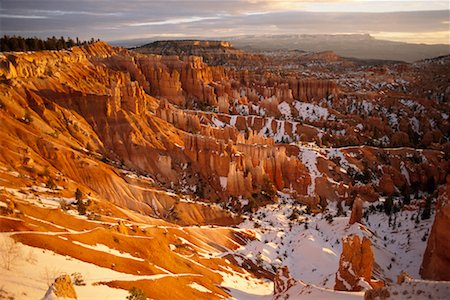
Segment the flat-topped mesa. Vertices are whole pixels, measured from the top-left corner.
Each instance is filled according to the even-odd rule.
[[[138,48],[175,48],[186,49],[190,47],[207,48],[233,48],[232,43],[228,41],[212,40],[169,40],[165,41],[156,41],[145,45]]]
[[[263,55],[245,52],[234,48],[230,42],[226,41],[191,40],[178,41],[172,40],[170,41],[158,41],[135,48],[132,52],[136,52],[146,54],[172,55],[183,56],[189,56],[191,55],[204,57],[205,62],[211,65],[225,65],[230,62],[251,61],[259,65],[265,58]]]
[[[194,40],[196,41],[192,41],[192,44],[196,46],[205,47],[209,47],[226,48],[230,48],[232,47],[232,43],[228,41],[220,41],[202,40]],[[181,43],[185,42],[188,43],[188,41],[181,41]]]

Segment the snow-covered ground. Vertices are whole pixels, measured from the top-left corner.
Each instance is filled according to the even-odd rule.
[[[241,228],[253,230],[256,234],[257,239],[238,249],[237,253],[252,260],[257,264],[268,270],[273,271],[282,266],[288,266],[290,273],[294,278],[314,287],[309,287],[310,293],[305,292],[306,286],[292,293],[302,294],[300,299],[316,298],[325,299],[336,299],[350,297],[349,295],[338,295],[329,290],[334,288],[336,273],[342,248],[342,237],[352,234],[369,237],[372,242],[375,258],[375,264],[379,266],[375,268],[374,277],[395,281],[400,272],[406,271],[415,278],[420,278],[419,270],[426,244],[427,233],[431,227],[433,218],[422,220],[417,224],[414,220],[416,211],[401,211],[389,218],[384,212],[375,211],[369,214],[369,218],[363,221],[364,225],[356,224],[348,225],[350,212],[347,212],[348,216],[335,217],[337,210],[334,204],[330,204],[325,212],[316,215],[306,214],[306,207],[295,203],[289,196],[279,193],[279,203],[260,208],[257,212],[241,224]],[[327,217],[327,215],[333,216],[331,223]],[[361,298],[363,294],[350,294]],[[370,210],[367,203],[364,210]],[[382,202],[376,202],[373,207]]]
[[[104,285],[92,285],[96,282],[110,280],[136,280],[140,276],[129,275],[117,272],[107,268],[104,268],[69,257],[59,255],[51,251],[28,246],[20,243],[15,243],[16,250],[19,256],[14,261],[8,271],[3,265],[0,274],[0,287],[4,290],[16,300],[41,299],[43,298],[49,286],[55,278],[62,274],[80,273],[86,284],[85,286],[74,286],[79,299],[92,299],[92,294],[97,299],[125,299],[128,294],[125,290],[111,288]],[[0,236],[0,245],[4,246],[14,242],[7,234],[3,233]]]
[[[217,271],[217,273],[221,274],[223,278],[223,283],[220,285],[225,288],[229,291],[232,296],[231,300],[267,300],[272,299],[273,293],[273,282],[266,280],[260,280],[247,275],[248,276],[243,276],[237,273],[230,269],[226,270],[232,274],[220,271]]]

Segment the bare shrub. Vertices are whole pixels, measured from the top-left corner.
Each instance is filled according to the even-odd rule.
[[[12,238],[8,238],[0,242],[0,260],[2,267],[6,269],[7,270],[11,270],[11,269],[17,262],[21,255],[21,251],[20,244],[13,239]]]

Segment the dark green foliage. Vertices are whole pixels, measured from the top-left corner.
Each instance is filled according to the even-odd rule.
[[[393,205],[393,199],[392,197],[388,197],[385,201],[384,204],[384,210],[387,215],[390,215],[392,211]]]
[[[82,192],[77,188],[76,192],[75,193],[75,199],[77,200],[76,204],[78,212],[81,215],[85,215],[86,213],[86,206],[82,199]]]
[[[55,36],[47,38],[46,40],[40,39],[36,37],[30,38],[26,38],[18,36],[8,36],[6,35],[0,38],[0,51],[30,51],[51,50],[55,50],[68,49],[76,45],[85,45],[94,43],[96,41],[92,38],[92,40],[80,42],[77,36],[76,43],[71,37],[67,38],[67,41],[64,37],[56,38]]]
[[[248,199],[248,203],[244,209],[244,211],[252,212],[252,211],[256,210],[257,206],[258,208],[257,202],[254,197],[249,197]]]
[[[331,214],[327,214],[325,217],[325,218],[330,225],[333,221],[333,216]]]
[[[51,177],[50,176],[46,184],[46,187],[49,189],[55,190],[57,187],[57,185],[56,185]]]
[[[195,194],[198,198],[205,198],[205,185],[202,179],[200,178],[196,187]]]
[[[421,218],[422,220],[429,219],[431,216],[431,197],[428,197],[426,200],[425,206],[423,212],[422,210]]]
[[[129,295],[126,298],[126,299],[131,300],[146,300],[147,298],[147,297],[144,291],[136,287],[132,287],[129,291]]]
[[[269,197],[270,199],[274,198],[277,192],[276,188],[275,187],[270,179],[266,174],[263,179],[263,184],[261,188],[262,193]]]
[[[85,215],[86,213],[86,206],[83,201],[84,200],[79,200],[77,203],[77,209],[79,214],[81,215]]]
[[[77,188],[75,194],[75,199],[78,201],[82,199],[82,192],[78,189],[80,188]]]
[[[426,187],[427,192],[431,194],[432,193],[435,191],[436,185],[435,180],[433,176],[429,177],[429,178],[427,182]]]
[[[403,204],[405,205],[409,205],[411,200],[410,197],[409,193],[404,193]]]

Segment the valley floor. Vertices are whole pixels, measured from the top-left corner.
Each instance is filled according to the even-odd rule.
[[[335,275],[338,268],[340,254],[342,250],[342,237],[353,234],[370,238],[375,254],[374,278],[394,282],[401,271],[406,271],[415,278],[419,278],[420,258],[426,247],[426,239],[432,223],[432,218],[414,223],[416,210],[405,210],[397,213],[395,217],[389,217],[383,212],[374,211],[360,224],[348,225],[349,216],[335,216],[338,210],[331,204],[324,212],[315,215],[306,213],[306,206],[299,206],[287,195],[280,193],[278,203],[266,206],[249,216],[236,228],[215,226],[211,229],[211,233],[227,230],[235,230],[253,234],[255,238],[233,250],[215,251],[198,246],[198,241],[181,238],[183,245],[194,248],[205,260],[221,258],[231,254],[238,264],[244,265],[249,261],[262,268],[272,272],[282,266],[288,266],[293,277],[298,281],[295,287],[289,290],[290,299],[341,299],[362,298],[364,293],[346,293],[334,291]],[[1,216],[2,229],[1,238],[3,264],[0,278],[2,295],[11,296],[15,299],[41,299],[54,278],[61,274],[69,274],[80,273],[84,283],[75,287],[79,299],[91,299],[90,295],[96,294],[96,299],[125,299],[128,293],[125,289],[115,288],[100,283],[121,281],[134,282],[141,280],[154,281],[169,277],[173,278],[203,276],[195,273],[181,273],[171,272],[160,266],[154,266],[162,270],[162,274],[150,275],[130,274],[126,272],[103,266],[95,261],[88,262],[75,258],[78,255],[62,255],[47,249],[53,249],[51,245],[44,244],[39,247],[34,247],[16,242],[11,238],[15,233],[7,232],[8,223],[21,222],[20,218]],[[55,228],[50,232],[39,232],[40,235],[57,237],[60,241],[71,240],[71,246],[95,251],[101,255],[110,255],[115,259],[125,259],[129,261],[145,261],[130,250],[117,250],[100,242],[92,244],[88,239],[84,242],[80,238],[111,224],[107,223],[88,221],[85,217],[71,216],[81,221],[89,223],[92,229],[78,230],[35,218],[40,223],[52,224]],[[232,299],[273,299],[273,285],[272,281],[257,279],[251,273],[244,274],[234,271],[231,267],[211,265],[208,271],[220,274],[224,279],[220,285],[231,295]],[[217,294],[200,284],[193,281],[186,283],[187,287],[203,294]],[[196,230],[196,226],[179,227],[174,225],[173,230]],[[19,236],[31,234],[35,231],[20,231]],[[179,256],[188,259],[192,254],[180,253]],[[9,271],[4,263],[9,260]],[[140,228],[146,228],[146,224],[139,224]],[[170,249],[175,249],[175,245],[169,244]],[[202,261],[202,268],[209,264]],[[198,261],[190,260],[195,265]],[[365,210],[370,211],[368,204]],[[79,236],[73,239],[68,236]],[[141,239],[145,237],[133,236]]]

